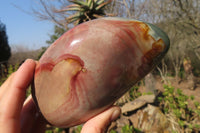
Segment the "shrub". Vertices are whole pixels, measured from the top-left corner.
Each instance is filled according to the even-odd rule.
[[[162,96],[158,97],[159,105],[165,114],[170,114],[175,116],[176,118],[174,119],[178,120],[178,123],[182,130],[186,130],[191,132],[194,131],[199,131],[200,124],[195,123],[200,120],[200,103],[193,100],[196,98],[194,96],[190,96],[190,97],[184,94],[183,94],[181,89],[175,89],[174,87],[166,85],[164,85],[164,91],[162,94]],[[188,103],[188,101],[189,99],[193,101],[193,103],[195,106],[195,108],[189,108]]]
[[[0,78],[0,87],[6,79],[14,72],[17,71],[18,67],[19,69],[19,64],[15,64],[13,67],[13,65],[9,65],[8,69],[8,73],[5,78]]]

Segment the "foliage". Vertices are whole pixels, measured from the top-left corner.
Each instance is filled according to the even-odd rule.
[[[81,133],[82,127],[82,125],[80,125],[76,127],[75,130],[74,129],[72,133]]]
[[[121,129],[121,133],[142,133],[139,129],[135,128],[131,125],[124,125]],[[109,133],[116,133],[118,132],[112,129]]]
[[[51,36],[50,34],[50,39],[45,42],[50,45],[51,44],[53,43],[67,31],[63,28],[57,25],[55,25],[54,28],[54,32]],[[47,49],[49,47],[42,47],[42,52],[39,53],[38,58],[39,60],[41,57]]]
[[[2,24],[0,20],[0,63],[8,60],[9,59],[11,55],[11,51],[8,43],[8,38],[6,32],[6,27],[3,23]]]
[[[11,55],[11,51],[8,43],[8,38],[6,32],[6,27],[0,20],[0,76],[6,77],[5,76],[5,75],[7,72],[7,62]]]
[[[50,34],[50,39],[45,42],[50,45],[51,44],[53,43],[60,37],[64,34],[66,30],[63,28],[57,25],[55,25],[54,28],[54,32],[51,36]],[[42,52],[39,53],[38,58],[39,60],[40,58],[47,49],[49,47],[42,47]]]
[[[129,101],[132,101],[139,97],[143,95],[151,95],[154,93],[150,92],[142,92],[144,93],[139,92],[139,86],[140,86],[142,81],[140,82],[138,82],[136,86],[135,84],[134,86],[130,88],[129,93]]]
[[[129,96],[130,99],[128,100],[132,101],[142,95],[142,93],[138,91],[139,87],[140,86],[133,86],[129,91],[130,98]]]
[[[72,23],[75,22],[75,25],[94,19],[104,16],[105,16],[104,7],[110,3],[112,1],[110,0],[106,1],[106,2],[103,0],[68,0],[68,1],[73,3],[73,4],[66,7],[59,11],[60,12],[68,12],[70,11],[75,12],[74,14],[66,18],[66,19],[68,23]]]
[[[66,128],[59,128],[50,126],[46,129],[45,133],[68,133],[69,131],[69,128],[64,129]],[[82,125],[78,125],[78,126],[71,128],[73,129],[69,132],[73,133],[81,133],[82,127]]]
[[[65,130],[61,128],[51,127],[51,128],[45,131],[45,133],[61,133]]]
[[[134,129],[133,130],[133,126],[126,125],[124,126],[123,126],[121,130],[122,132],[123,133],[133,133]]]
[[[110,132],[111,133],[116,133],[118,132],[112,129]]]
[[[42,51],[40,52],[38,56],[38,61],[47,49],[47,47],[42,47]]]
[[[63,28],[59,26],[55,25],[54,28],[54,34],[52,35],[50,35],[50,40],[47,40],[46,42],[47,44],[51,44],[57,40],[63,33],[65,33],[66,30]]]
[[[6,79],[14,72],[17,71],[18,67],[19,69],[19,64],[15,64],[14,66],[12,65],[11,64],[8,68],[8,73],[5,78],[0,78],[0,87]]]
[[[16,71],[17,71],[18,67],[19,69],[19,64],[18,63],[14,65],[9,65],[8,69],[8,73],[7,73],[6,77],[2,78],[0,78],[0,87],[6,79],[13,73]],[[31,93],[31,88],[28,88],[26,92],[26,97],[28,97]]]
[[[159,105],[165,114],[174,115],[176,118],[180,127],[181,127],[183,131],[187,130],[188,131],[199,131],[200,124],[196,123],[196,122],[200,120],[200,103],[193,100],[196,98],[193,96],[188,96],[183,94],[181,89],[175,89],[174,87],[166,85],[164,85],[164,91],[162,94],[162,96],[158,97]],[[190,100],[194,102],[195,108],[190,108],[188,105],[188,101]]]

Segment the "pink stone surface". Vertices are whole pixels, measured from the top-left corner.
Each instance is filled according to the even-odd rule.
[[[36,68],[35,74],[33,94],[35,100],[44,117],[52,124],[59,127],[68,127],[80,124],[92,117],[103,111],[110,106],[130,88],[152,70],[155,65],[160,61],[167,51],[169,47],[169,41],[167,35],[158,28],[140,21],[117,18],[103,18],[87,22],[79,25],[68,31],[50,46],[41,58]]]

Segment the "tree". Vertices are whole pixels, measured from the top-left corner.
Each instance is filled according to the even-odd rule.
[[[2,23],[0,21],[0,63],[6,62],[10,57],[11,56],[11,52],[8,42],[8,38],[6,32],[6,26]]]
[[[50,36],[50,39],[45,42],[50,45],[51,44],[57,40],[64,32],[65,34],[66,29],[63,28],[57,25],[55,25],[54,28],[54,33],[52,35],[48,35]],[[39,60],[41,57],[47,49],[47,47],[42,47],[42,51],[39,53],[38,58]]]
[[[6,27],[0,20],[0,76],[6,74],[7,72],[7,62],[11,55],[11,51],[9,46],[8,43],[8,38],[6,32]]]
[[[59,13],[55,12],[59,9],[61,9],[65,6],[68,5],[69,2],[66,0],[37,0],[39,1],[34,1],[35,3],[33,4],[32,13],[32,14],[38,18],[40,19],[38,20],[43,20],[52,22],[56,25],[58,25],[62,27],[67,29],[68,27],[68,26],[65,19],[66,15],[61,13]]]
[[[55,25],[54,28],[54,34],[50,35],[50,40],[47,40],[46,42],[47,44],[51,44],[61,36],[66,30],[63,28],[57,25]]]

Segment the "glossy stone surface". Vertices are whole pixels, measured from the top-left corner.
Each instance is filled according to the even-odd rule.
[[[158,63],[166,53],[169,47],[169,40],[166,34],[154,25],[135,20],[131,20],[119,18],[112,18],[108,17],[94,20],[81,24],[68,31],[50,46],[41,58],[36,68],[34,83],[33,96],[39,108],[46,119],[52,124],[59,127],[68,127],[83,123],[85,121],[103,111],[115,102],[120,97],[132,86],[138,81],[142,79],[145,75],[151,71],[154,66]]]

